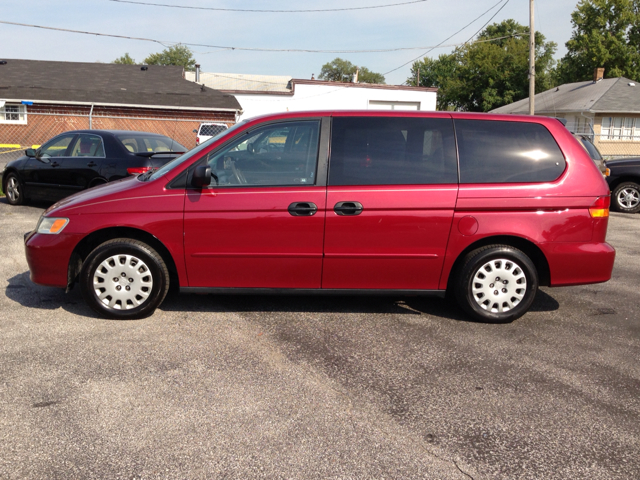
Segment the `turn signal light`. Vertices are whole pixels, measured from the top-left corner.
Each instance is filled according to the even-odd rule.
[[[135,167],[131,168],[127,168],[127,173],[130,175],[138,175],[144,173],[145,173],[150,170],[151,170],[152,167]]]
[[[38,224],[36,228],[37,233],[46,234],[59,234],[66,226],[69,222],[69,218],[63,218],[41,217]]]
[[[593,218],[599,218],[608,217],[609,215],[610,200],[610,196],[601,196],[603,197],[598,197],[594,203],[589,209],[590,216]]]

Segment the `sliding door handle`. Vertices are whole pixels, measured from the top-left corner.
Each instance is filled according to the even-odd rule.
[[[363,207],[361,203],[352,201],[346,201],[342,202],[338,202],[334,207],[334,212],[339,215],[343,216],[352,215],[358,215],[362,213]]]

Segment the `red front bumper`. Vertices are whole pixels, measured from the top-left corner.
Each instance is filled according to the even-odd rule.
[[[63,288],[67,286],[67,278],[69,261],[74,248],[81,239],[81,235],[66,235],[62,233],[58,235],[49,235],[45,234],[31,233],[25,239],[25,252],[30,271],[30,277],[33,282],[40,285],[59,287]]]

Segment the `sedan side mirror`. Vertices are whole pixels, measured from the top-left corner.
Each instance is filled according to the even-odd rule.
[[[27,157],[34,158],[36,157],[36,150],[33,148],[29,148],[25,150],[25,154]]]
[[[209,187],[211,180],[211,168],[207,165],[201,165],[196,167],[191,181],[192,186],[198,188]]]

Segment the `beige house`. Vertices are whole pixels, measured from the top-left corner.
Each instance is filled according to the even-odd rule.
[[[567,119],[567,126],[572,132],[589,136],[605,157],[640,156],[640,85],[634,81],[623,77],[603,79],[604,69],[596,69],[593,81],[588,81],[565,84],[535,95],[535,114]],[[490,113],[513,114],[528,114],[528,98],[496,109]]]

